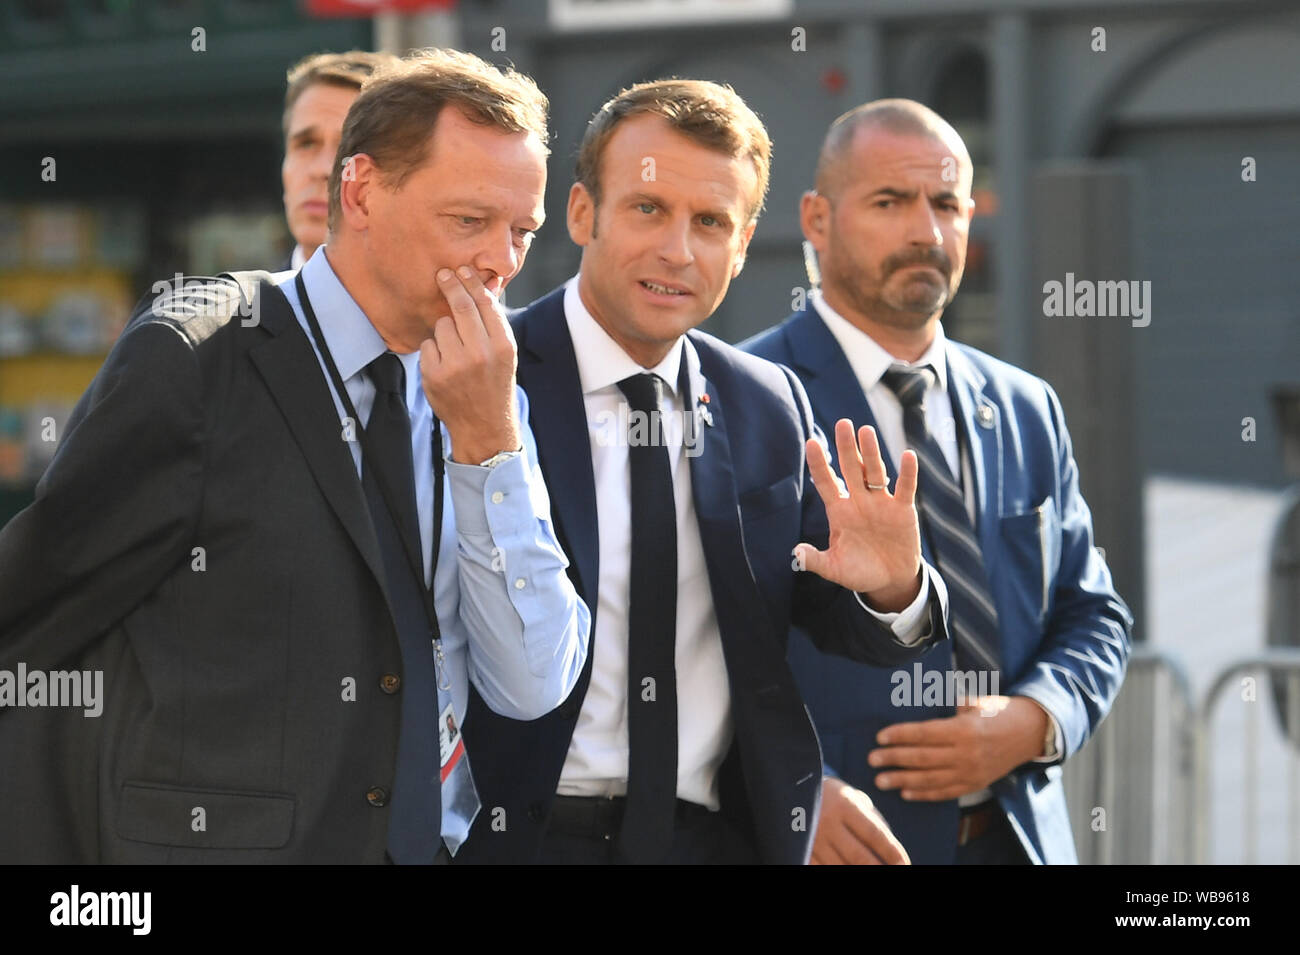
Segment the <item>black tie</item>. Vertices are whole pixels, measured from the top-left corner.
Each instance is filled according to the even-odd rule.
[[[618,843],[622,857],[633,864],[659,861],[671,849],[676,799],[678,752],[675,658],[677,571],[676,514],[668,450],[659,438],[663,433],[659,399],[662,380],[649,373],[632,376],[618,383],[634,415],[643,416],[640,429],[633,424],[628,434],[631,475],[631,547],[628,663],[628,725],[629,747],[627,803]]]
[[[918,370],[891,369],[885,372],[881,379],[897,396],[903,407],[906,443],[918,455],[918,510],[938,569],[948,586],[954,642],[954,655],[959,669],[992,672],[1000,670],[999,630],[998,617],[987,579],[983,555],[969,518],[963,494],[936,439],[926,425],[923,405],[925,392],[933,380],[933,372],[928,366]]]
[[[409,554],[421,555],[412,458],[410,420],[405,400],[404,369],[398,356],[386,352],[366,367],[377,393],[365,430],[366,444],[362,483],[383,556],[390,601],[396,623],[403,666],[400,734],[388,832],[388,853],[395,862],[407,864],[432,863],[442,846],[437,723],[437,685],[430,628],[423,595],[424,580],[416,577]]]

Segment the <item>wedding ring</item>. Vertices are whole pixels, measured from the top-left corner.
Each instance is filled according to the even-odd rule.
[[[870,491],[886,490],[888,485],[886,484],[876,485],[868,483],[866,486]]]

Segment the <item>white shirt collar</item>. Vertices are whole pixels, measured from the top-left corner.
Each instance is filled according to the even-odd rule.
[[[938,386],[942,391],[947,392],[946,353],[946,339],[941,321],[936,323],[936,332],[932,343],[916,362],[908,362],[895,358],[868,335],[837,312],[825,300],[819,288],[810,292],[809,299],[841,347],[866,392],[873,388],[889,368],[896,365],[908,368],[930,365],[936,373]]]
[[[676,397],[683,348],[687,348],[686,357],[691,381],[697,380],[699,361],[693,347],[689,347],[684,335],[679,337],[663,360],[652,368],[644,368],[626,353],[622,347],[596,321],[582,301],[578,288],[578,275],[566,282],[564,297],[565,315],[575,354],[582,390],[585,395],[610,387],[633,375],[648,372],[656,374],[665,382],[667,394]]]
[[[305,253],[301,245],[296,244],[291,254],[290,265],[290,269],[295,271],[303,267],[306,261]]]

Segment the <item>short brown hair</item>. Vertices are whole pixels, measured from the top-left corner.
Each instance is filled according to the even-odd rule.
[[[363,153],[373,158],[385,187],[396,189],[426,160],[432,130],[443,107],[451,103],[472,121],[513,133],[534,132],[545,147],[548,140],[548,100],[532,79],[509,68],[501,69],[475,55],[453,50],[433,49],[416,51],[380,71],[367,81],[346,116],[338,153],[330,174],[328,226],[333,231],[341,211],[340,195],[343,167],[352,156]]]
[[[366,80],[379,69],[397,63],[399,58],[392,53],[353,50],[341,53],[321,53],[309,55],[296,63],[286,73],[287,84],[282,124],[285,137],[289,134],[290,115],[296,102],[309,87],[318,84],[330,85],[359,91]]]
[[[651,114],[664,118],[673,129],[700,145],[733,157],[748,156],[757,173],[757,188],[749,209],[751,223],[759,218],[769,184],[771,157],[771,141],[761,120],[730,86],[707,81],[672,78],[635,85],[624,90],[604,104],[590,121],[579,149],[575,177],[586,189],[597,206],[600,201],[600,180],[603,149],[620,122],[634,115]]]

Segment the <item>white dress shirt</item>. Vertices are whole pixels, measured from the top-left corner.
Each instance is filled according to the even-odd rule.
[[[897,471],[901,453],[907,446],[902,405],[896,394],[881,379],[891,367],[918,369],[931,366],[936,377],[927,387],[922,401],[927,426],[934,436],[953,475],[960,483],[972,528],[978,526],[974,488],[969,457],[961,453],[948,381],[945,334],[941,322],[936,322],[934,341],[914,363],[895,358],[867,334],[847,320],[828,305],[819,289],[809,294],[809,300],[841,347],[862,389],[875,420],[879,438]],[[991,791],[986,789],[960,798],[961,805],[974,805],[991,797]],[[1043,707],[1054,729],[1056,753],[1062,752],[1062,737],[1058,720]],[[1050,763],[1051,756],[1041,760]]]
[[[694,397],[704,391],[698,354],[687,338],[679,338],[663,361],[653,368],[643,368],[606,333],[582,303],[576,277],[566,285],[564,301],[567,324],[573,344],[588,423],[597,509],[599,572],[591,678],[556,791],[563,796],[613,796],[626,794],[628,767],[627,686],[631,543],[631,477],[626,435],[626,400],[616,384],[624,378],[649,371],[662,378],[664,437],[671,469],[676,512],[677,580],[675,660],[678,716],[677,797],[718,810],[717,771],[731,744],[732,728],[729,683],[693,498],[689,456],[699,452],[685,441],[680,412],[696,413]],[[929,576],[913,605],[898,614],[871,613],[891,627],[901,643],[912,643],[926,635]],[[684,349],[692,394],[678,394],[679,371]]]

